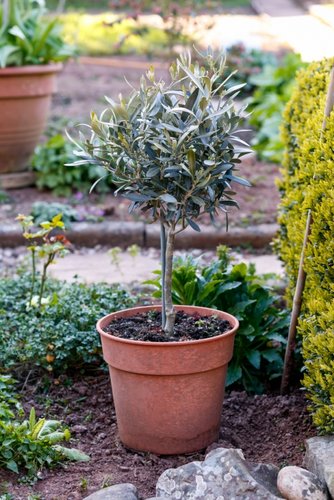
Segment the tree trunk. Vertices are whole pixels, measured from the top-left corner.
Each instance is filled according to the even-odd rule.
[[[160,233],[160,238],[161,260],[161,275],[162,297],[162,329],[165,330],[166,318],[166,305],[165,288],[166,266],[166,234],[165,227],[163,222],[161,222]]]
[[[172,300],[172,280],[173,260],[174,250],[175,236],[174,225],[168,225],[166,229],[167,229],[166,259],[165,279],[164,290],[164,294],[166,306],[166,321],[164,329],[165,333],[170,337],[173,333],[174,326],[175,320],[175,313]]]

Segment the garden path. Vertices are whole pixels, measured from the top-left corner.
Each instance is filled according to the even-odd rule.
[[[262,19],[264,24],[266,33],[271,35],[278,42],[284,43],[290,47],[296,52],[300,53],[304,61],[311,61],[334,56],[334,26],[333,22],[329,22],[328,18],[333,19],[333,9],[326,5],[322,6],[314,5],[318,2],[313,2],[304,6],[307,10],[304,9],[292,0],[252,0],[252,6]]]
[[[121,252],[117,257],[117,264],[113,263],[110,254],[106,251],[97,251],[93,249],[88,249],[89,255],[81,253],[70,254],[63,258],[58,260],[56,265],[50,270],[50,274],[57,278],[68,281],[73,281],[77,279],[88,283],[104,281],[110,283],[117,283],[119,282],[129,284],[133,282],[142,282],[155,276],[151,273],[160,267],[158,250],[153,249],[143,250],[135,257],[130,256],[128,252]],[[249,263],[255,263],[258,274],[275,273],[281,276],[283,275],[283,269],[281,264],[277,257],[272,255],[254,255],[250,254],[244,255],[233,252],[233,256],[237,262],[243,261]],[[206,252],[203,259],[208,260],[214,256],[214,252]],[[185,252],[177,252],[177,255],[189,255],[189,251]],[[195,251],[196,256],[202,252]]]

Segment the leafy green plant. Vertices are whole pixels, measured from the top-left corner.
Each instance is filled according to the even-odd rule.
[[[42,64],[46,64],[50,62],[64,61],[73,55],[73,51],[63,42],[60,31],[57,19],[47,21],[42,17],[45,13],[44,0],[4,0],[0,6],[0,67]]]
[[[32,159],[32,167],[36,174],[36,184],[38,188],[42,189],[46,188],[51,190],[54,194],[62,196],[69,196],[74,190],[87,191],[92,183],[104,173],[103,167],[83,165],[79,167],[64,166],[66,163],[73,162],[76,158],[73,153],[72,145],[64,135],[51,128],[47,134],[48,138],[46,142],[38,145],[35,149],[34,155]],[[98,192],[106,192],[108,189],[108,180],[111,184],[111,178],[103,182],[101,182],[97,188]]]
[[[98,222],[103,220],[104,211],[98,208],[87,206],[82,204],[78,205],[79,200],[74,199],[70,202],[78,204],[74,206],[65,203],[55,202],[48,202],[38,201],[33,204],[30,215],[33,217],[33,222],[37,225],[47,220],[50,220],[60,213],[62,214],[62,220],[67,229],[70,229],[71,223],[76,222],[88,221],[91,222]]]
[[[296,72],[306,65],[302,63],[300,55],[292,53],[288,53],[282,60],[279,66],[266,65],[261,73],[250,77],[248,82],[257,87],[249,104],[249,108],[252,112],[249,119],[249,123],[256,128],[256,133],[255,138],[251,144],[257,152],[260,158],[274,162],[280,163],[282,159],[284,147],[280,133],[280,126],[282,122],[282,115],[285,107],[291,96],[295,83]]]
[[[272,276],[258,276],[252,263],[248,266],[244,263],[231,265],[225,247],[219,247],[218,252],[218,258],[207,266],[200,266],[197,260],[191,257],[176,260],[174,267],[172,279],[172,292],[174,304],[195,305],[227,311],[237,317],[240,323],[238,334],[235,339],[234,355],[229,365],[226,386],[234,385],[241,386],[248,391],[262,393],[269,381],[281,376],[289,321],[289,313],[280,305],[281,297],[270,288],[267,283]],[[145,282],[156,287],[155,297],[161,297],[161,272],[157,271],[158,278]]]
[[[36,420],[35,408],[31,408],[29,416],[29,419],[21,421],[15,419],[4,421],[0,421],[0,466],[18,474],[20,467],[23,467],[29,477],[34,477],[38,471],[44,466],[52,466],[66,459],[78,461],[85,461],[90,460],[88,456],[79,450],[67,448],[58,443],[70,440],[70,434],[69,430],[63,427],[59,421],[42,419]]]
[[[248,48],[242,43],[237,43],[230,46],[226,49],[226,76],[228,76],[228,72],[235,72],[228,82],[228,86],[232,86],[238,84],[245,83],[243,90],[243,95],[251,95],[256,90],[257,86],[250,78],[259,74],[268,66],[273,67],[277,67],[282,56],[274,52],[252,48]]]
[[[279,221],[280,227],[276,247],[284,263],[289,282],[287,297],[291,305],[295,288],[308,210],[312,210],[312,223],[309,239],[306,246],[304,268],[307,277],[304,291],[301,315],[298,322],[298,333],[302,342],[302,354],[304,361],[303,382],[310,400],[310,409],[314,423],[321,433],[334,434],[334,290],[333,286],[334,278],[334,211],[333,194],[334,172],[333,168],[334,158],[333,140],[334,134],[334,111],[326,119],[326,127],[322,129],[331,69],[334,62],[333,58],[312,63],[298,75],[296,87],[284,113],[283,138],[285,149],[282,177],[279,187],[282,197],[279,209]]]
[[[21,414],[22,410],[21,405],[16,394],[16,382],[11,376],[7,375],[0,375],[0,420],[4,421],[14,417],[14,410]]]
[[[137,300],[118,285],[97,284],[89,285],[75,283],[69,283],[49,278],[45,285],[45,295],[50,299],[42,308],[30,307],[29,303],[31,290],[31,274],[19,275],[17,279],[7,278],[0,279],[0,366],[12,371],[43,368],[50,372],[63,373],[70,368],[75,369],[88,365],[96,365],[102,361],[100,342],[95,326],[98,319],[110,312],[133,306]]]
[[[61,213],[54,216],[51,221],[47,220],[41,222],[39,228],[35,230],[32,216],[26,216],[21,214],[16,218],[21,224],[23,231],[23,236],[29,243],[28,249],[31,255],[32,273],[32,279],[29,300],[29,307],[36,307],[41,308],[41,306],[47,304],[49,299],[43,297],[47,275],[48,267],[55,262],[56,257],[63,257],[68,251],[67,246],[69,242],[63,234],[53,234],[54,230],[64,229],[64,224],[62,221],[62,215]],[[37,259],[42,260],[42,271],[39,286],[36,283],[38,275],[36,268]],[[34,295],[36,285],[38,289],[38,294]]]
[[[204,58],[205,67],[192,63],[190,54],[184,54],[170,67],[171,81],[168,85],[161,81],[155,81],[153,68],[147,74],[147,79],[142,77],[139,90],[134,90],[129,99],[116,103],[108,99],[110,106],[99,118],[92,112],[88,139],[82,134],[75,143],[77,147],[76,153],[80,159],[77,163],[102,165],[112,176],[117,189],[116,194],[120,194],[131,201],[130,211],[137,209],[150,213],[152,221],[160,221],[163,287],[162,302],[162,327],[167,336],[172,334],[175,318],[171,292],[173,255],[176,235],[188,226],[197,231],[201,230],[195,220],[205,213],[209,213],[212,223],[220,212],[228,216],[228,208],[238,206],[230,185],[234,183],[249,186],[249,182],[235,174],[241,157],[249,152],[248,145],[238,137],[238,125],[243,111],[234,109],[234,100],[243,85],[225,89],[226,80],[217,87],[216,83],[223,73],[225,61],[222,55],[215,57],[210,49]]]

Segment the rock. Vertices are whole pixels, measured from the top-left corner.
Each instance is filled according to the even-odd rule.
[[[334,436],[320,436],[318,437],[314,437],[306,440],[306,452],[304,460],[304,466],[309,470],[318,476],[321,480],[325,482],[330,494],[334,499]]]
[[[325,484],[314,474],[303,468],[295,466],[288,466],[281,469],[278,474],[277,485],[279,492],[288,500],[327,500],[328,497]]]
[[[249,500],[275,500],[281,497],[276,486],[278,468],[272,465],[256,464],[250,463],[245,460],[241,450],[236,449],[219,448],[208,453],[203,462],[195,461],[174,469],[168,469],[159,477],[156,488],[156,496],[160,498],[165,496],[175,500],[179,499],[216,500],[238,499]]]
[[[122,483],[124,484],[119,484],[108,487],[100,490],[92,494],[85,498],[85,500],[138,500],[137,488],[133,484],[129,483]]]
[[[86,426],[77,424],[71,427],[71,431],[76,434],[79,434],[87,432],[87,430],[88,430]]]

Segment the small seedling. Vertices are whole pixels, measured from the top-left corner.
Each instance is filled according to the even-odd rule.
[[[55,257],[62,257],[66,255],[71,244],[63,234],[53,234],[55,229],[62,230],[65,228],[62,218],[62,214],[59,213],[49,221],[41,222],[38,229],[34,231],[34,226],[33,217],[20,214],[15,218],[20,222],[23,232],[23,237],[30,243],[27,249],[31,252],[32,272],[32,280],[30,294],[27,308],[47,306],[51,301],[51,297],[44,298],[43,295],[47,274],[48,267],[55,262]],[[37,258],[42,259],[42,271],[40,281],[38,294],[34,296],[37,278],[37,270],[36,268]]]

